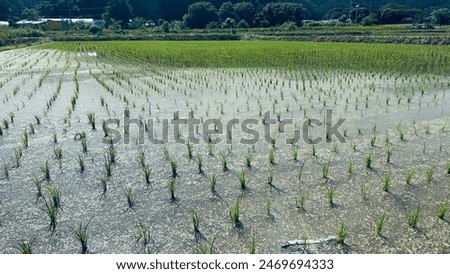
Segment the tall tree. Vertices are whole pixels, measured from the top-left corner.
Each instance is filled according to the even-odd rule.
[[[205,28],[208,23],[213,22],[218,20],[218,14],[217,10],[213,4],[209,2],[197,2],[191,5],[190,5],[188,9],[188,13],[183,18],[186,25],[190,28]]]
[[[112,20],[112,19],[118,21],[122,27],[122,28],[126,28],[128,25],[129,21],[132,17],[132,8],[128,0],[109,0],[104,13],[103,17],[107,26],[111,24]]]

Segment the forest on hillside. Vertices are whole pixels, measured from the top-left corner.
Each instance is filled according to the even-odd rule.
[[[255,26],[274,25],[263,13],[273,13],[272,16],[281,16],[275,12],[285,8],[296,15],[284,16],[291,21],[309,19],[313,20],[330,19],[339,19],[343,21],[349,19],[358,22],[372,13],[371,23],[402,23],[406,17],[411,20],[422,21],[434,11],[441,8],[450,8],[450,0],[323,0],[319,1],[305,0],[207,0],[209,7],[201,7],[196,11],[203,13],[199,15],[206,21],[223,23],[225,15],[230,15],[236,22],[245,21],[244,25]],[[191,5],[200,1],[197,0],[0,0],[0,20],[17,21],[21,19],[34,19],[42,17],[53,18],[59,18],[63,17],[103,19],[107,18],[125,21],[134,18],[149,20],[156,22],[161,21],[185,20],[189,14]],[[389,20],[385,22],[379,17],[393,11],[394,15],[398,20]],[[186,26],[191,27],[205,27],[204,23],[189,25],[189,17]],[[284,6],[284,3],[296,3],[301,5],[292,5]],[[268,7],[268,3],[277,3],[278,5]],[[122,26],[126,27],[127,23],[122,22]],[[388,6],[388,9],[381,9]],[[301,11],[297,8],[301,7]]]

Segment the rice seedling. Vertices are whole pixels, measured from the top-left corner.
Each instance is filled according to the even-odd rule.
[[[200,220],[198,216],[198,215],[194,209],[191,213],[190,218],[191,216],[191,221],[194,233],[196,237],[200,235],[201,234],[200,231],[199,227],[200,225]]]
[[[81,138],[82,153],[86,154],[88,151],[87,140],[83,138],[82,140]]]
[[[329,168],[329,164],[327,163],[323,163],[322,166],[322,176],[325,180],[326,179],[328,178]]]
[[[338,151],[338,144],[336,143],[334,143],[332,147],[332,151],[335,153],[339,152]]]
[[[177,177],[178,173],[177,172],[177,161],[175,160],[171,160],[170,163],[171,167],[172,175],[173,178]]]
[[[35,115],[34,117],[36,121],[36,125],[40,125],[41,123],[41,118],[39,116]]]
[[[375,135],[371,137],[370,142],[371,147],[374,147],[376,142],[377,137],[375,136],[377,135]]]
[[[450,160],[446,165],[447,174],[450,175]]]
[[[42,197],[43,197],[42,188],[43,182],[37,178],[35,178],[34,177],[33,182],[36,188],[37,192],[37,200]]]
[[[384,190],[382,191],[389,192],[390,185],[391,183],[391,179],[389,175],[390,174],[385,174],[384,176],[382,189]]]
[[[3,121],[3,125],[6,130],[9,129],[9,124],[8,120],[4,119],[3,119],[2,123]]]
[[[374,154],[370,153],[366,155],[365,160],[365,164],[366,168],[370,169],[372,168],[373,156],[373,155]]]
[[[439,219],[444,219],[449,207],[448,202],[444,202],[446,203],[441,203],[440,202],[438,211],[437,215]]]
[[[29,147],[29,142],[28,133],[25,128],[24,134],[22,138],[22,144],[25,149]]]
[[[251,169],[252,165],[253,153],[250,152],[250,149],[245,156],[245,164],[247,167],[247,168]]]
[[[316,148],[314,144],[312,147],[312,156],[315,157],[316,155]]]
[[[14,149],[14,157],[13,155],[12,159],[14,163],[16,168],[19,168],[21,166],[22,160],[23,152],[21,147],[19,147]]]
[[[50,170],[49,161],[45,161],[47,162],[45,164],[41,166],[41,170],[44,174],[44,177],[47,182],[50,181],[51,177],[50,174]]]
[[[299,151],[298,146],[293,145],[292,148],[292,157],[294,161],[298,161],[298,159]]]
[[[52,133],[52,143],[57,144],[58,142],[58,140],[57,133]]]
[[[131,237],[134,241],[136,245],[141,245],[142,249],[146,251],[146,253],[150,253],[149,245],[153,243],[153,242],[149,228],[147,228],[144,224],[140,223],[134,228],[133,228]]]
[[[236,203],[236,204],[230,206],[229,209],[229,214],[231,219],[234,224],[235,228],[239,228],[241,226],[240,217],[240,210],[239,199]]]
[[[140,164],[142,168],[145,168],[146,164],[146,159],[145,154],[143,150],[139,149],[137,156],[138,163]]]
[[[193,148],[192,144],[188,141],[186,145],[187,146],[187,150],[189,159],[192,159],[193,157]]]
[[[257,243],[255,235],[253,229],[252,230],[249,246],[249,254],[256,254],[256,251]]]
[[[101,187],[102,187],[102,196],[105,196],[107,192],[108,188],[108,185],[107,178],[103,176],[102,175],[99,179]]]
[[[103,120],[102,123],[102,130],[104,134],[104,138],[108,137],[109,135],[109,131],[105,120]]]
[[[222,153],[220,153],[220,159],[223,171],[226,172],[229,170],[228,165],[228,160],[226,155]]]
[[[337,230],[336,237],[336,239],[337,243],[343,245],[345,243],[345,239],[346,239],[348,235],[348,231],[347,227],[343,224],[341,224]]]
[[[136,201],[136,199],[134,191],[132,187],[130,186],[128,186],[125,190],[125,196],[127,203],[128,208],[130,209],[134,209]]]
[[[272,208],[272,204],[273,205],[271,200],[269,200],[271,199],[267,200],[264,206],[265,211],[269,218],[272,218],[273,216],[271,212]]]
[[[216,189],[217,179],[218,177],[214,172],[211,177],[210,186],[211,193],[215,196],[217,194]]]
[[[52,199],[53,204],[57,209],[61,208],[61,191],[59,187],[55,186],[51,187],[48,187],[47,189],[51,199]]]
[[[117,160],[117,152],[114,148],[110,147],[107,152],[109,159],[109,160],[111,163],[112,164],[116,164]]]
[[[147,188],[148,187],[149,187],[151,183],[150,179],[151,171],[152,169],[148,166],[150,165],[145,165],[143,168],[143,172]]]
[[[416,228],[417,226],[418,221],[420,216],[420,207],[418,207],[418,208],[409,213],[407,213],[407,222],[408,226],[412,228]]]
[[[399,136],[400,140],[403,141],[405,140],[405,134],[403,130],[399,129],[398,128]]]
[[[33,247],[37,241],[37,237],[36,236],[29,239],[22,239],[19,243],[17,247],[14,248],[21,254],[33,254]]]
[[[349,174],[352,174],[353,172],[354,166],[354,162],[352,161],[350,161],[347,166],[347,170]]]
[[[197,153],[196,156],[196,160],[199,174],[202,174],[203,172],[203,159],[201,155]]]
[[[248,188],[247,186],[250,180],[247,177],[245,171],[241,171],[243,172],[237,173],[237,175],[240,185],[240,187],[242,191],[246,191]]]
[[[95,114],[91,112],[90,112],[88,113],[87,114],[88,122],[91,126],[92,130],[94,130],[95,132],[96,128],[96,124],[95,126],[96,121]]]
[[[44,210],[48,216],[50,220],[49,229],[50,230],[53,232],[56,230],[57,220],[58,211],[54,204],[52,203],[46,203],[48,202],[44,199],[45,206]]]
[[[87,230],[87,229],[89,225],[90,221],[85,225],[83,227],[83,223],[81,221],[79,225],[80,226],[76,229],[77,230],[73,229],[75,238],[80,242],[81,248],[81,254],[88,254],[88,244],[89,234]]]
[[[405,179],[406,183],[409,185],[411,182],[415,171],[413,170],[409,170],[406,172]]]
[[[106,172],[107,178],[110,178],[112,175],[112,164],[109,157],[107,156],[105,156],[104,159],[104,165]]]
[[[3,136],[3,130],[0,126],[0,136]]]
[[[391,162],[391,158],[393,153],[392,149],[388,147],[386,153],[386,160],[389,165]]]
[[[169,182],[168,187],[168,189],[170,193],[170,198],[171,202],[175,202],[176,200],[175,193],[176,187],[176,183],[175,179],[173,179]]]
[[[3,167],[3,172],[5,180],[9,180],[10,179],[9,168],[5,163]]]
[[[268,156],[270,164],[274,165],[275,163],[275,153],[274,149],[271,149],[269,152],[269,156]]]
[[[273,187],[273,183],[274,173],[273,171],[269,171],[268,175],[267,176],[267,182],[269,186]]]
[[[84,173],[85,171],[85,160],[83,156],[79,154],[78,153],[76,160],[78,164],[80,169],[80,173]]]
[[[53,151],[56,159],[59,161],[62,160],[63,156],[63,151],[62,147],[56,146],[58,147],[55,147]]]
[[[362,198],[363,200],[367,200],[367,198],[369,194],[371,189],[369,184],[365,184],[361,186],[361,190]]]
[[[214,155],[213,150],[214,147],[213,146],[211,143],[208,143],[207,147],[208,153],[208,155],[213,156]]]
[[[334,189],[330,188],[332,187],[327,187],[327,189],[326,196],[330,206],[333,207],[334,205]]]
[[[295,204],[297,208],[305,210],[305,206],[307,199],[307,194],[302,194],[301,196],[297,197],[295,197]]]
[[[34,124],[30,123],[29,126],[29,133],[32,135],[36,134],[35,133],[35,129]],[[26,133],[26,130],[25,131]]]
[[[375,228],[376,234],[377,236],[381,236],[381,232],[387,220],[387,219],[384,215],[380,217],[379,217],[376,222],[375,224]]]
[[[425,175],[427,182],[430,182],[433,178],[433,176],[435,172],[433,168],[431,167],[427,167],[425,171]]]

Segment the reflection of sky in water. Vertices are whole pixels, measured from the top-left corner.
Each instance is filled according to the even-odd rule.
[[[86,56],[86,55],[90,57],[97,57],[97,53],[94,51],[89,51],[91,52],[78,53],[77,56]]]

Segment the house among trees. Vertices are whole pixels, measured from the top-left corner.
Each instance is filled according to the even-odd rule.
[[[37,28],[42,27],[53,31],[70,30],[70,24],[77,24],[87,28],[91,27],[96,25],[97,23],[94,19],[88,18],[78,18],[74,19],[64,18],[44,18],[37,20],[23,20],[16,22],[16,26],[24,28]]]

